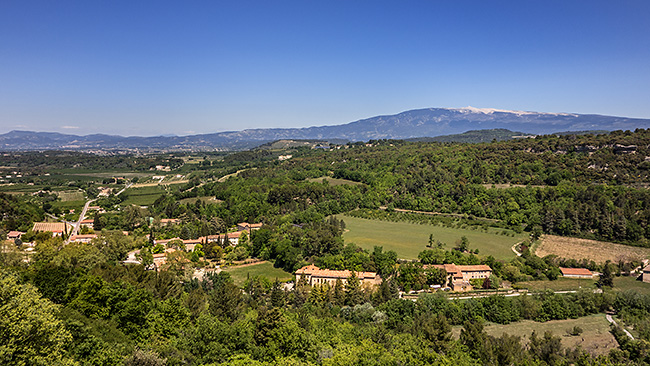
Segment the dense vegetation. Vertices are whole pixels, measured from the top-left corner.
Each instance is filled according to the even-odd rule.
[[[372,141],[324,149],[294,148],[292,160],[278,161],[276,156],[287,151],[254,150],[184,165],[174,157],[93,157],[75,168],[73,160],[85,157],[76,153],[53,153],[52,166],[69,169],[151,169],[151,163],[169,165],[188,174],[187,180],[173,188],[143,187],[130,191],[160,195],[148,208],[127,204],[129,191],[96,201],[107,213],[92,213],[97,237],[89,244],[64,244],[62,239],[29,232],[25,236],[37,244],[28,264],[19,241],[5,244],[0,254],[0,364],[162,365],[255,364],[315,365],[544,364],[646,364],[650,362],[650,297],[611,290],[613,275],[634,269],[639,263],[597,263],[552,257],[539,258],[522,246],[523,255],[505,263],[473,251],[472,244],[460,238],[457,249],[447,250],[432,240],[416,262],[400,261],[396,253],[379,247],[369,252],[341,239],[346,223],[333,216],[342,213],[381,220],[400,220],[453,226],[494,227],[529,233],[532,241],[544,233],[605,239],[640,246],[650,246],[650,192],[642,186],[648,182],[650,130],[593,136],[545,136],[534,139],[480,144],[412,143],[400,141]],[[455,301],[442,294],[420,294],[416,302],[398,298],[399,291],[409,292],[444,283],[448,274],[427,264],[489,264],[495,276],[475,285],[493,293],[500,281],[556,280],[561,266],[586,267],[603,272],[599,285],[606,290],[600,294],[587,289],[571,294],[542,293],[515,297],[492,296]],[[621,348],[601,357],[588,356],[580,349],[562,349],[558,335],[532,333],[527,341],[513,336],[490,337],[484,332],[483,322],[505,324],[522,320],[544,321],[573,318],[613,310],[640,338],[630,341],[620,328],[612,329]],[[201,281],[194,277],[194,269],[251,257],[272,261],[275,266],[291,272],[310,262],[324,268],[377,272],[386,280],[376,289],[361,285],[354,276],[335,285],[311,288],[298,281],[292,291],[261,277],[248,278],[240,289],[226,273],[205,272]],[[26,230],[49,213],[54,195],[42,189],[34,194],[15,196],[0,194],[2,236],[14,229]],[[164,248],[155,239],[189,239],[225,233],[242,221],[265,224],[234,247],[222,242],[199,244],[191,254],[180,251],[168,256],[167,270],[158,272],[145,269]],[[48,166],[45,158],[23,153],[5,165],[28,167]],[[139,249],[143,265],[121,264],[132,249]],[[87,182],[82,186],[88,195],[95,198],[98,184]],[[464,327],[457,341],[451,338],[451,325]],[[332,185],[321,177],[331,177],[355,183]],[[176,240],[167,245],[181,250],[184,242]],[[180,219],[177,224],[161,224],[163,218]],[[396,208],[431,213],[398,212]]]

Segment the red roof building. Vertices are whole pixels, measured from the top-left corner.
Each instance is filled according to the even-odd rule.
[[[561,267],[559,268],[561,272],[563,277],[574,278],[593,278],[593,273],[589,270],[585,268],[565,268]]]
[[[334,287],[339,278],[345,285],[347,283],[347,279],[352,275],[352,272],[348,270],[337,270],[321,269],[314,265],[310,265],[303,267],[296,271],[296,282],[300,281],[304,277],[310,286],[327,284]],[[376,272],[355,272],[356,276],[360,280],[361,284],[379,285],[382,281],[381,277]]]

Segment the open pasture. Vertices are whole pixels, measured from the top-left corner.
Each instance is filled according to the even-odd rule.
[[[283,283],[292,279],[293,275],[279,268],[275,268],[271,262],[265,261],[252,264],[223,268],[223,270],[229,273],[237,285],[240,286],[245,282],[247,278],[251,278],[257,276],[265,277],[271,282],[275,281],[276,278]]]
[[[498,259],[508,260],[515,256],[511,249],[513,245],[525,239],[526,234],[517,234],[513,237],[499,234],[505,230],[489,228],[488,232],[482,231],[478,227],[474,230],[470,228],[463,229],[447,227],[438,225],[420,224],[405,222],[395,222],[365,219],[339,215],[337,219],[343,219],[346,225],[346,231],[343,236],[346,242],[351,242],[365,249],[371,250],[376,246],[382,246],[384,250],[393,250],[397,253],[399,258],[408,259],[417,259],[420,252],[427,249],[430,234],[433,234],[434,241],[439,240],[444,243],[446,249],[453,249],[462,236],[466,236],[469,241],[470,250],[479,249],[479,255],[486,256],[491,255]]]
[[[610,328],[604,314],[596,314],[576,319],[558,320],[543,322],[536,322],[529,320],[522,321],[505,325],[488,323],[485,327],[486,334],[496,337],[500,337],[504,333],[520,337],[523,344],[527,344],[530,336],[534,330],[538,336],[543,336],[545,331],[551,331],[554,335],[562,338],[562,346],[565,348],[574,348],[580,346],[587,352],[594,355],[600,355],[608,353],[610,350],[619,347],[613,336],[609,332]],[[575,325],[583,329],[583,334],[576,336],[571,336],[567,334],[567,330],[572,329]],[[454,338],[458,339],[462,327],[458,326],[453,328],[453,334]]]
[[[556,255],[562,258],[581,260],[584,259],[592,260],[598,263],[603,263],[609,260],[616,262],[620,260],[628,261],[633,260],[640,260],[650,258],[650,248],[635,247],[612,243],[585,239],[565,237],[550,235],[544,235],[540,244],[536,247],[535,252],[540,258],[549,255]]]

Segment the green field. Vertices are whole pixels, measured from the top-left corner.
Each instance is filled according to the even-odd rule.
[[[77,212],[80,212],[85,204],[86,200],[77,200],[75,201],[56,201],[52,202],[52,206],[54,207],[58,207],[60,209],[65,211],[73,209]]]
[[[57,194],[61,200],[61,201],[65,202],[74,201],[81,201],[85,199],[85,194],[81,191],[59,191],[61,192],[57,192]]]
[[[511,249],[512,245],[521,241],[526,238],[526,234],[517,234],[513,237],[498,234],[505,230],[489,228],[487,232],[477,230],[452,228],[436,225],[424,225],[405,222],[393,222],[358,218],[347,216],[338,216],[338,219],[343,219],[346,225],[346,231],[343,236],[346,242],[351,242],[365,249],[372,250],[374,246],[382,246],[384,250],[394,250],[400,258],[409,259],[417,259],[419,253],[427,248],[429,235],[433,234],[434,240],[439,240],[444,243],[447,249],[453,248],[456,242],[463,236],[468,237],[470,249],[479,249],[479,255],[491,255],[498,259],[512,259],[515,255]]]
[[[257,264],[245,266],[230,267],[226,267],[222,270],[229,272],[235,283],[240,286],[245,282],[248,277],[252,277],[259,276],[266,277],[269,281],[273,282],[276,278],[280,281],[285,282],[292,279],[293,275],[279,268],[275,268],[271,262],[264,261]]]
[[[147,206],[152,204],[161,196],[166,193],[165,189],[159,186],[148,186],[146,187],[130,188],[123,193],[128,196],[122,203],[123,206],[132,205]]]
[[[629,290],[633,290],[643,294],[650,294],[650,283],[646,283],[641,281],[636,280],[636,277],[624,276],[619,277],[614,277],[614,290],[625,291]]]
[[[362,185],[362,183],[344,179],[340,179],[329,177],[319,177],[321,178],[316,178],[308,179],[309,182],[323,183],[323,180],[327,181],[329,185],[333,186],[346,185]]]
[[[574,348],[579,345],[587,352],[593,354],[604,354],[619,346],[613,337],[609,332],[610,328],[609,324],[605,317],[605,314],[596,314],[576,319],[560,320],[544,322],[543,323],[526,320],[505,325],[488,323],[485,327],[486,334],[496,337],[500,337],[504,333],[521,337],[523,343],[527,343],[532,332],[535,331],[539,336],[543,336],[545,331],[551,331],[553,334],[562,338],[562,347],[567,347]],[[583,329],[583,333],[578,336],[569,336],[566,331],[573,328],[575,325]],[[462,327],[455,326],[452,333],[455,338],[458,339]]]
[[[558,291],[568,291],[577,290],[580,288],[596,288],[596,283],[598,280],[597,276],[592,279],[580,279],[562,278],[552,281],[537,281],[519,282],[513,287],[527,289],[532,292],[549,290]]]

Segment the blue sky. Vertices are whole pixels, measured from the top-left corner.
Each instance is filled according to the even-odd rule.
[[[430,107],[473,107],[552,112],[590,113],[650,118],[650,1],[520,1],[229,1],[52,1],[8,0],[0,2],[0,134],[15,129],[85,134],[104,133],[127,135],[192,134],[265,127],[298,127],[340,124],[378,115]]]

